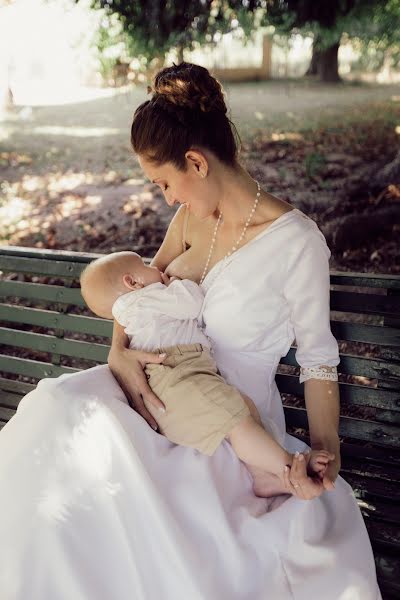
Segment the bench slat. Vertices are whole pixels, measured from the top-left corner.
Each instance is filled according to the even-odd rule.
[[[400,290],[400,277],[387,274],[361,273],[355,272],[344,272],[332,270],[330,272],[330,281],[332,285],[338,285],[358,287],[387,289]]]
[[[20,401],[23,397],[23,395],[14,393],[6,391],[0,389],[0,407],[8,408],[16,411],[18,405]]]
[[[7,304],[0,304],[0,320],[37,325],[50,328],[55,327],[66,330],[108,337],[112,337],[112,322],[99,318],[65,314],[54,311]],[[395,328],[346,322],[332,321],[331,325],[332,331],[336,338],[340,340],[353,341],[390,346],[394,348],[400,347],[400,332]],[[400,353],[393,354],[392,359],[399,359]]]
[[[63,367],[49,363],[27,359],[18,358],[0,354],[0,371],[40,379],[47,377],[55,377],[65,373],[74,373],[79,371],[81,369],[77,369],[70,367]]]
[[[15,414],[15,410],[13,409],[8,408],[0,406],[0,420],[7,421]]]
[[[26,282],[12,281],[0,281],[0,297],[16,297],[55,303],[70,304],[75,306],[86,307],[79,288],[69,288],[64,286],[60,286]]]
[[[112,321],[100,318],[65,314],[50,310],[31,308],[20,306],[0,304],[0,320],[15,323],[21,323],[39,326],[46,328],[62,329],[66,331],[106,337],[111,339],[112,335],[113,325]]]
[[[0,255],[0,270],[7,272],[14,272],[56,277],[79,278],[81,271],[85,268],[85,264],[74,263],[74,262],[59,261],[55,259],[44,259],[10,256],[7,257]]]
[[[379,325],[371,325],[331,320],[331,328],[333,335],[339,340],[376,344],[377,345],[390,346],[394,348],[400,348],[400,333],[398,329],[390,327],[386,327]],[[400,356],[398,352],[396,356]]]
[[[344,467],[341,471],[341,475],[352,487],[356,494],[357,498],[363,499],[372,504],[378,500],[395,503],[398,503],[400,499],[400,491],[397,482],[386,481],[379,479],[373,479],[367,478],[363,475],[351,472]],[[397,510],[397,521],[400,517]]]
[[[86,359],[98,362],[107,362],[109,350],[109,346],[92,342],[78,341],[61,338],[45,334],[41,334],[10,329],[0,327],[0,343],[16,347],[21,347],[44,352],[55,353],[61,355]]]
[[[370,358],[363,358],[345,354],[341,354],[338,369],[340,373],[367,377],[373,379],[386,379],[395,382],[399,382],[400,388],[400,364],[380,359]],[[281,364],[299,367],[295,357],[296,349],[292,347],[286,356],[281,359]]]
[[[348,406],[366,406],[398,412],[400,412],[400,391],[384,390],[366,386],[344,383],[339,383],[341,403]],[[300,397],[304,397],[304,385],[300,384],[297,376],[285,374],[276,374],[276,381],[280,392],[294,395]]]
[[[21,381],[8,379],[6,378],[0,377],[0,390],[2,390],[20,394],[23,395],[35,389],[36,385]]]
[[[397,426],[370,421],[366,421],[349,417],[341,417],[340,420],[339,432],[341,437],[352,438],[367,441],[380,446],[391,446],[395,448],[400,448],[400,440],[398,434],[399,430]],[[308,430],[308,423],[306,410],[299,408],[284,406],[285,417],[287,417],[288,423],[293,426]]]
[[[387,315],[395,317],[400,313],[400,298],[393,296],[389,296],[370,294],[339,291],[332,290],[330,298],[330,306],[331,310],[365,314]]]

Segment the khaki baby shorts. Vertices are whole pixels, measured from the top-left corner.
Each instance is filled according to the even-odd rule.
[[[145,371],[149,385],[167,408],[164,414],[146,400],[144,405],[154,417],[159,425],[159,431],[173,443],[194,448],[207,455],[212,455],[228,433],[245,417],[251,414],[238,389],[226,383],[220,374],[208,348],[199,343],[157,349],[157,352],[165,352],[167,355],[162,364],[146,364]]]

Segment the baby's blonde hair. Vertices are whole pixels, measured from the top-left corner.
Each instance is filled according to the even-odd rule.
[[[81,293],[87,305],[93,310],[93,303],[91,300],[90,292],[100,280],[101,282],[101,291],[104,297],[99,299],[99,304],[103,304],[105,299],[114,296],[117,292],[121,285],[122,276],[127,272],[132,270],[132,258],[135,257],[142,260],[138,254],[130,251],[119,251],[96,259],[87,265],[81,273],[80,277]],[[130,259],[130,264],[128,265],[128,259]]]

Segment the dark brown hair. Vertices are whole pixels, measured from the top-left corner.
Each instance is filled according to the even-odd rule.
[[[168,162],[173,163],[177,169],[184,171],[186,167],[185,153],[192,147],[202,147],[213,152],[219,160],[234,168],[237,159],[239,136],[235,126],[229,118],[221,84],[204,67],[185,62],[161,70],[156,74],[153,87],[148,86],[148,91],[153,93],[152,99],[143,103],[135,110],[131,131],[131,144],[136,153],[144,156],[159,166]]]

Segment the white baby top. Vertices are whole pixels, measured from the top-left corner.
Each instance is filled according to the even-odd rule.
[[[185,344],[200,343],[209,348],[211,345],[207,337],[203,332],[197,320],[202,310],[204,295],[200,287],[193,281],[186,279],[184,280],[175,280],[167,286],[162,283],[151,284],[141,289],[126,293],[118,298],[113,305],[112,310],[113,317],[125,328],[125,333],[129,337],[130,345],[136,349],[151,351],[179,344]]]

